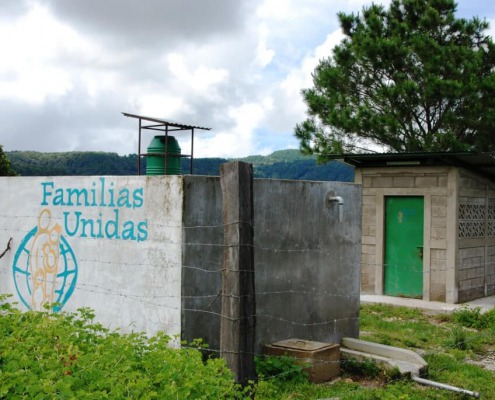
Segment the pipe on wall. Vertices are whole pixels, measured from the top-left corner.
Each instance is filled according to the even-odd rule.
[[[335,196],[332,192],[328,192],[327,195],[326,199],[327,207],[331,207],[333,204],[337,203],[338,207],[338,218],[339,222],[343,222],[343,211],[344,199],[340,196]]]

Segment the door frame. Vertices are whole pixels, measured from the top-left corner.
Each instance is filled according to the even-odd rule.
[[[429,227],[431,226],[431,195],[428,191],[413,188],[409,189],[387,189],[380,190],[380,193],[375,193],[376,197],[376,232],[375,236],[376,240],[376,251],[375,258],[376,262],[375,277],[375,293],[384,295],[384,289],[385,271],[384,267],[385,259],[385,197],[395,196],[396,197],[422,197],[424,202],[423,241],[423,293],[422,300],[430,301],[430,240],[431,236]]]

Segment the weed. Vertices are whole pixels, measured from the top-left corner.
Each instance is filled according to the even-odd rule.
[[[478,307],[474,308],[461,307],[463,308],[454,311],[452,316],[453,321],[460,325],[468,328],[481,329],[485,329],[488,325],[489,321],[489,317],[485,314],[481,314],[481,308]]]
[[[492,308],[484,314],[485,320],[486,318],[488,328],[489,328],[495,331],[495,308]]]
[[[94,313],[88,309],[81,309],[76,313],[24,312],[9,306],[5,296],[0,296],[1,309],[0,328],[0,350],[2,366],[0,376],[0,399],[71,398],[86,399],[119,398],[160,399],[177,398],[245,398],[246,393],[234,382],[232,373],[226,366],[223,359],[209,359],[204,363],[199,350],[191,348],[170,348],[171,338],[162,333],[150,338],[141,333],[124,334],[106,329],[93,321]],[[201,348],[201,340],[193,344]]]
[[[373,360],[363,360],[349,359],[342,363],[342,372],[347,375],[355,376],[356,375],[368,378],[374,379],[380,376],[381,370],[376,364]]]
[[[428,372],[428,378],[434,381],[449,383],[455,386],[479,392],[483,399],[495,399],[495,386],[493,378],[493,372],[464,362],[465,356],[461,353],[452,355],[443,353],[433,353],[435,354],[426,355],[425,358],[429,365]],[[446,398],[452,398],[452,393],[445,393]]]
[[[418,347],[417,342],[415,340],[409,339],[406,338],[403,342],[405,346],[414,348]]]
[[[94,321],[94,311],[83,308],[76,313],[21,312],[4,296],[0,296],[0,399],[57,398],[98,399],[111,398],[170,399],[246,399],[255,395],[258,400],[338,398],[342,400],[398,399],[407,400],[449,400],[457,397],[450,392],[421,386],[400,378],[397,371],[381,372],[373,362],[346,361],[342,365],[343,379],[337,379],[330,383],[316,385],[307,381],[303,366],[288,358],[257,358],[257,367],[262,379],[256,384],[252,383],[243,390],[236,384],[223,359],[200,356],[208,349],[200,339],[177,349],[169,345],[177,341],[162,332],[150,338],[141,333],[122,334],[117,331],[111,331]],[[495,398],[495,382],[492,372],[466,362],[470,352],[495,346],[495,311],[483,314],[470,311],[458,315],[461,322],[470,321],[487,328],[464,327],[450,315],[439,317],[418,311],[389,306],[370,307],[363,305],[361,309],[361,329],[368,332],[366,338],[377,342],[386,341],[405,347],[419,344],[428,363],[429,379],[480,392],[482,398]],[[479,319],[485,319],[489,322],[479,324]]]
[[[392,344],[392,339],[387,335],[382,335],[382,337],[380,339],[380,343],[384,345],[391,346]]]
[[[467,350],[469,347],[468,337],[466,331],[461,327],[455,327],[450,330],[450,334],[446,341],[446,346],[453,349],[463,350]]]
[[[289,381],[294,382],[307,382],[308,373],[303,370],[307,365],[301,364],[295,357],[281,356],[257,356],[255,360],[256,369],[258,374],[261,379],[275,379],[280,382],[285,382]]]

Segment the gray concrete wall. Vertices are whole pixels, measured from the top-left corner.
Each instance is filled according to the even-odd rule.
[[[256,344],[259,352],[264,344],[290,338],[337,342],[344,336],[358,337],[359,321],[361,210],[361,185],[336,182],[314,182],[271,180],[254,180],[254,231],[257,315]],[[212,349],[219,349],[221,303],[220,299],[223,233],[220,183],[219,178],[185,177],[184,189],[185,193],[183,238],[184,244],[182,339],[205,338]],[[339,223],[337,205],[327,208],[325,197],[329,191],[344,198],[344,219]]]
[[[202,338],[214,350],[218,350],[220,346],[221,284],[222,284],[221,273],[223,253],[222,194],[219,177],[185,176],[184,180],[183,245],[182,290],[182,320],[181,335],[183,340],[191,341],[197,338]]]
[[[0,261],[0,293],[11,293],[23,309],[42,309],[45,302],[58,302],[65,311],[73,311],[81,307],[93,307],[99,322],[112,329],[119,328],[123,331],[144,331],[151,335],[161,330],[171,335],[182,335],[183,339],[203,338],[214,351],[219,349],[221,302],[221,273],[223,254],[222,196],[219,177],[194,176],[108,177],[1,177],[0,185],[0,252],[12,236],[12,248]],[[290,338],[339,342],[342,336],[358,337],[359,319],[361,211],[361,185],[336,182],[313,182],[270,180],[254,180],[256,297],[257,305],[256,344],[259,352],[264,344]],[[330,192],[344,199],[343,221],[339,222],[337,205],[326,206],[325,197]]]

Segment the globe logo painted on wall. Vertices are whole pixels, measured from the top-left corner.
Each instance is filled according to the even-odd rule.
[[[71,247],[61,232],[61,228],[59,224],[52,221],[50,209],[43,209],[38,216],[37,225],[24,238],[14,256],[13,269],[13,276],[16,289],[21,301],[28,309],[41,311],[45,309],[47,305],[56,304],[52,309],[57,312],[64,306],[73,293],[75,288],[78,272],[77,260]]]

